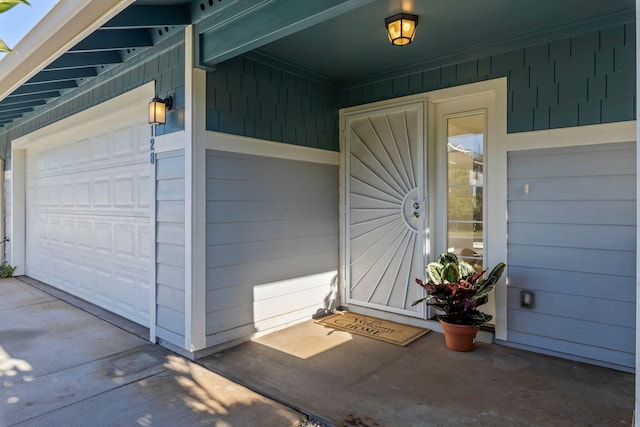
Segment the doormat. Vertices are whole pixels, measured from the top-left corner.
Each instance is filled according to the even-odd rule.
[[[349,312],[339,312],[317,320],[316,323],[336,329],[372,338],[393,344],[405,346],[431,331],[428,329],[402,324],[373,317]]]

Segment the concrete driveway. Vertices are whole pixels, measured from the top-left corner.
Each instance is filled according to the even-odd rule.
[[[73,302],[92,314],[16,279],[0,279],[0,380],[2,384],[0,395],[0,426],[187,426],[206,425],[230,427],[263,426],[299,426],[307,418],[302,414],[267,398],[145,340],[145,330],[78,300]],[[42,287],[53,294],[58,293],[49,287]],[[112,319],[118,326],[99,318]],[[138,336],[120,327],[137,332]]]

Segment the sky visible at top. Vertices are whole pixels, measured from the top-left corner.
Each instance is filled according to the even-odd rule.
[[[0,37],[10,48],[14,49],[22,38],[46,15],[59,0],[29,0],[30,6],[19,4],[4,13],[0,13]],[[4,58],[5,54],[0,53],[0,59]]]

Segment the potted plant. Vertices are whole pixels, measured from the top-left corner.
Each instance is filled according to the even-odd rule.
[[[428,263],[427,270],[429,278],[428,283],[416,278],[417,283],[426,290],[427,296],[414,302],[414,306],[423,302],[440,310],[443,314],[437,315],[445,334],[445,341],[447,348],[457,351],[472,351],[475,346],[475,337],[480,327],[493,317],[476,309],[487,302],[490,293],[501,276],[505,268],[505,263],[500,263],[493,268],[485,280],[484,276],[487,270],[477,272],[469,263],[459,260],[454,253],[441,253],[436,262]]]

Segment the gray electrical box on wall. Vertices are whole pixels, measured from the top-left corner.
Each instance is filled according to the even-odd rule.
[[[525,290],[520,291],[520,306],[523,308],[532,309],[534,306],[534,296],[533,292]]]

